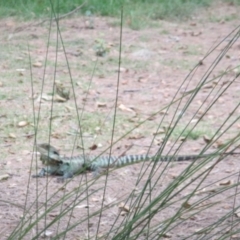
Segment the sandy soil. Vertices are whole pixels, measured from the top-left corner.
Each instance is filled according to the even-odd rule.
[[[30,177],[36,170],[37,157],[33,150],[35,135],[37,142],[48,142],[50,133],[51,143],[67,155],[82,153],[83,146],[87,153],[96,154],[104,152],[116,155],[155,153],[161,145],[172,119],[182,115],[174,133],[168,140],[163,150],[165,154],[174,154],[179,147],[178,154],[198,154],[204,147],[209,146],[208,152],[214,151],[239,131],[240,125],[238,120],[215,142],[208,142],[205,136],[212,136],[239,103],[239,79],[233,80],[238,70],[229,70],[239,65],[240,53],[239,39],[235,42],[210,74],[207,81],[185,110],[186,105],[192,95],[187,95],[179,102],[173,103],[169,109],[164,108],[173,100],[183,96],[183,93],[195,89],[213,62],[229,44],[233,35],[226,37],[239,23],[236,16],[239,11],[234,6],[220,6],[201,13],[192,20],[180,23],[159,20],[154,22],[154,27],[137,31],[124,27],[122,39],[121,68],[118,70],[120,31],[115,19],[94,17],[94,29],[87,28],[87,19],[78,17],[60,21],[61,39],[54,22],[49,40],[48,39],[50,26],[48,22],[41,24],[19,22],[13,19],[5,19],[0,21],[1,40],[2,46],[0,57],[1,70],[0,87],[0,114],[1,144],[0,171],[1,175],[0,212],[1,239],[7,239],[25,216],[29,220],[24,227],[30,225],[36,218],[36,208],[39,216],[49,208],[45,218],[39,221],[38,226],[30,230],[24,239],[31,239],[49,223],[65,211],[69,211],[59,222],[48,227],[46,233],[50,238],[63,231],[69,226],[78,223],[67,235],[65,239],[85,239],[103,236],[103,239],[112,239],[119,231],[118,226],[129,217],[133,217],[134,212],[143,210],[149,201],[158,198],[160,209],[149,222],[152,234],[148,239],[160,239],[158,234],[167,225],[163,223],[181,209],[175,224],[164,232],[164,237],[176,239],[217,239],[234,231],[233,239],[240,239],[237,209],[240,200],[237,187],[230,187],[239,182],[238,177],[239,169],[238,156],[228,156],[221,161],[197,161],[194,166],[198,165],[202,168],[181,184],[175,186],[166,203],[161,196],[165,189],[186,169],[192,165],[188,162],[174,163],[159,163],[155,166],[141,163],[128,166],[110,172],[105,186],[106,177],[94,178],[91,172],[74,177],[67,185],[57,182],[55,177],[36,179]],[[54,78],[62,83],[65,89],[70,89],[70,99],[66,101],[57,100],[52,103],[51,98]],[[176,139],[186,123],[194,124],[200,119],[197,139]],[[114,141],[135,127],[135,129],[111,147],[111,152],[107,148],[111,145],[115,103],[118,109],[114,131]],[[221,130],[222,133],[239,114],[238,108]],[[137,234],[147,221],[143,221],[131,234]],[[182,83],[193,67],[199,63],[199,67]],[[67,201],[57,202],[66,194],[72,194]],[[224,77],[211,80],[228,69],[229,71]],[[147,232],[142,232],[137,239],[146,239]],[[195,190],[198,190],[188,201],[185,197]],[[228,213],[230,214],[218,224],[213,224]],[[126,203],[125,212],[120,210],[121,203]],[[142,189],[147,185],[141,200],[139,197]],[[214,101],[213,107],[201,118],[204,113]],[[35,120],[40,109],[39,124]],[[78,135],[80,121],[82,138]],[[44,83],[43,96],[41,97],[42,82]],[[87,222],[88,214],[95,214]],[[104,206],[102,214],[97,211]],[[206,54],[216,46],[209,56]],[[229,84],[228,88],[221,94],[222,90]],[[118,84],[118,72],[120,72],[120,80]],[[170,207],[166,204],[170,202],[174,202]],[[76,134],[78,142],[74,145]],[[151,184],[147,182],[151,175]],[[178,193],[183,186],[187,187]],[[33,127],[37,127],[37,135]],[[140,173],[143,177],[138,181]],[[206,226],[210,227],[201,232]],[[52,208],[56,203],[60,205]],[[39,162],[37,168],[41,168]]]

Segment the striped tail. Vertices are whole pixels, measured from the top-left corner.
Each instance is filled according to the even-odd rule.
[[[95,159],[92,163],[90,168],[94,171],[99,169],[100,168],[115,167],[119,167],[132,164],[134,163],[151,160],[151,157],[149,157],[145,155],[128,155],[126,156],[121,157],[111,156],[102,156],[98,158]]]
[[[176,161],[189,161],[199,159],[207,156],[209,155],[197,155],[173,156],[175,155],[169,156],[157,156],[137,155],[129,155],[121,157],[109,156],[102,156],[95,159],[91,164],[91,170],[95,171],[96,170],[100,168],[115,167],[119,167],[129,165],[140,162],[147,161],[158,161],[163,162]]]

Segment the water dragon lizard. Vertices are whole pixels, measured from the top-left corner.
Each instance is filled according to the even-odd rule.
[[[37,150],[40,154],[40,159],[45,166],[41,170],[37,175],[33,175],[33,177],[42,177],[48,174],[53,175],[60,175],[64,179],[68,178],[72,178],[74,174],[82,173],[88,171],[96,172],[102,169],[105,169],[111,167],[119,167],[139,162],[148,161],[160,161],[164,162],[169,161],[177,161],[175,162],[184,161],[191,161],[212,156],[212,154],[194,155],[187,155],[183,156],[179,155],[173,156],[158,156],[134,155],[128,155],[120,157],[112,156],[102,156],[80,155],[71,157],[61,156],[58,150],[54,147],[47,143],[37,144]],[[237,154],[233,152],[225,153],[223,154],[225,155]]]

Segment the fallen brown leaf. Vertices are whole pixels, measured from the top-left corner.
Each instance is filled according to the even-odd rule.
[[[184,208],[189,209],[191,206],[192,205],[187,202],[184,202],[182,205]]]
[[[211,138],[206,135],[204,135],[203,138],[204,142],[208,144],[212,141],[212,138]]]
[[[97,102],[96,105],[97,103],[97,107],[107,107],[107,103],[101,102]]]
[[[226,186],[231,185],[234,183],[230,180],[226,180],[228,181],[223,181],[218,184],[221,186]]]
[[[95,150],[99,147],[95,144],[94,144],[88,148],[91,150]]]
[[[240,218],[240,209],[238,209],[238,210],[234,212],[237,217]]]
[[[9,174],[4,174],[0,175],[0,181],[7,180],[9,178]]]
[[[20,127],[24,127],[28,125],[29,123],[26,121],[20,121],[17,126]]]
[[[15,139],[16,139],[16,135],[13,133],[9,133],[9,137]]]
[[[130,135],[128,138],[129,139],[140,139],[145,137],[143,135],[139,133],[139,134]]]
[[[58,82],[55,83],[56,91],[57,95],[66,100],[69,100],[70,98],[70,92],[69,88],[66,88],[62,83]]]
[[[34,64],[33,62],[33,67],[42,67],[42,63],[40,62],[35,62]]]
[[[118,107],[120,110],[134,113],[136,114],[136,112],[130,108],[129,108],[122,104],[121,103]]]
[[[60,102],[65,102],[69,99],[64,98],[57,94],[56,94],[53,99],[55,100],[53,101]]]
[[[122,203],[124,202],[120,203],[118,207],[119,207],[119,209],[123,212],[128,212],[126,213],[130,212],[130,207],[124,203]]]

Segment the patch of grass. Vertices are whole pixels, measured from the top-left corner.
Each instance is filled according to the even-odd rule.
[[[200,7],[205,7],[210,5],[212,1],[208,0],[193,0],[189,1],[179,0],[152,0],[148,1],[134,0],[114,0],[110,1],[106,0],[89,0],[76,14],[81,12],[85,15],[87,13],[91,13],[91,16],[97,15],[108,16],[120,16],[121,10],[123,5],[125,23],[129,25],[132,28],[137,30],[145,27],[149,25],[149,19],[184,19],[190,16]],[[49,17],[53,8],[56,14],[64,14],[70,12],[82,4],[85,0],[74,0],[70,1],[60,0],[56,1],[44,0],[39,1],[25,0],[20,0],[16,2],[16,0],[0,1],[0,13],[2,17],[11,16],[17,16],[26,19]]]
[[[160,34],[164,35],[168,35],[169,33],[170,32],[166,29],[164,29],[160,31]]]
[[[0,100],[2,100],[7,99],[7,95],[2,93],[0,93]]]
[[[210,6],[212,1],[204,0],[200,1],[196,0],[189,1],[179,0],[174,0],[170,1],[164,0],[160,2],[163,4],[157,4],[156,2],[155,9],[153,15],[154,20],[155,19],[183,19],[181,20],[188,18],[193,15],[195,11],[199,9],[201,7],[206,7]]]
[[[185,127],[181,127],[181,126],[174,128],[172,135],[173,138],[175,139],[179,137],[180,136],[184,138],[190,139],[192,140],[196,140],[204,136],[208,136],[210,139],[213,135],[213,132],[212,132],[210,127],[202,125],[199,125],[199,126],[192,130],[189,128],[188,128],[184,130]]]
[[[149,59],[143,60],[141,60],[137,61],[133,59],[128,59],[126,58],[122,60],[123,66],[123,67],[127,67],[132,69],[133,70],[138,70],[145,69],[145,70],[149,68],[151,65],[149,61],[147,60]]]
[[[161,65],[162,64],[166,66],[173,67],[175,69],[181,69],[190,70],[195,64],[192,62],[188,61],[184,59],[166,59],[163,61],[161,61]]]
[[[211,15],[209,18],[211,22],[227,22],[235,20],[239,17],[238,16],[237,14],[233,14],[224,16],[220,16],[213,14],[215,15]]]
[[[179,45],[177,46],[176,47],[176,51],[183,50],[183,53],[186,55],[201,55],[201,47],[197,45]]]

